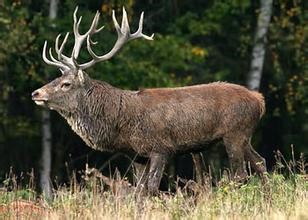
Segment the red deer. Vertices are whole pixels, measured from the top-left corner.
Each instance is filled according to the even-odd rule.
[[[73,15],[74,20],[73,29],[75,39],[75,43],[70,56],[64,55],[63,50],[69,34],[64,37],[63,43],[59,43],[60,34],[56,39],[55,44],[56,60],[50,48],[49,53],[50,59],[47,58],[47,42],[45,42],[42,55],[44,61],[48,64],[58,67],[62,73],[61,76],[32,93],[32,98],[36,104],[55,110],[66,119],[71,128],[81,137],[88,146],[101,151],[132,151],[150,159],[150,166],[147,187],[150,192],[157,192],[160,181],[169,155],[197,150],[206,143],[218,139],[222,139],[226,147],[232,170],[235,176],[242,178],[247,176],[245,161],[250,163],[252,168],[260,175],[266,171],[265,161],[251,146],[251,137],[258,121],[264,113],[265,109],[264,97],[259,93],[251,91],[240,85],[222,82],[216,82],[207,84],[174,88],[166,88],[146,89],[139,91],[132,91],[116,88],[105,82],[92,79],[83,71],[98,62],[110,59],[128,41],[139,38],[153,41],[153,36],[148,36],[142,33],[143,21],[143,12],[140,18],[138,30],[134,33],[130,32],[126,13],[124,7],[121,26],[117,23],[114,10],[112,16],[118,38],[113,48],[105,55],[97,56],[91,48],[94,43],[90,37],[103,29],[98,27],[99,14],[97,11],[90,28],[85,34],[80,34],[78,30],[82,18],[77,19],[77,7]],[[77,60],[82,44],[85,40],[88,52],[93,59],[80,65]]]

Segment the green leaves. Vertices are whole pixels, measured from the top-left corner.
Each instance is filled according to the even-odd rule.
[[[98,64],[93,68],[87,71],[92,77],[105,80],[116,86],[134,89],[149,87],[156,87],[179,86],[184,84],[182,83],[190,83],[188,79],[194,71],[196,64],[203,62],[203,56],[205,55],[200,56],[200,53],[206,53],[201,49],[196,52],[197,49],[193,47],[190,43],[178,37],[170,35],[164,36],[157,34],[155,37],[154,41],[133,41],[126,44],[121,52],[109,62],[105,62]]]

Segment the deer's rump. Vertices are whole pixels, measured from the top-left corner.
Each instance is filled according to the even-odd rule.
[[[222,137],[226,134],[235,131],[249,134],[252,133],[254,127],[264,112],[264,105],[263,96],[259,93],[250,91],[244,87],[233,84],[219,82],[215,83],[186,87],[182,87],[170,89],[149,89],[138,92],[138,95],[144,108],[131,136],[131,145],[135,150],[148,152],[153,151],[164,152],[168,151],[173,152],[192,150],[198,146],[205,143]]]

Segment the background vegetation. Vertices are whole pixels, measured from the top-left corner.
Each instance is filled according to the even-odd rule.
[[[79,15],[83,16],[82,28],[88,28],[96,9],[102,13],[101,22],[107,27],[97,38],[99,42],[95,51],[102,53],[112,47],[116,37],[111,20],[111,10],[115,9],[120,16],[122,5],[127,8],[132,29],[136,28],[140,12],[145,11],[144,33],[155,33],[155,40],[151,42],[141,40],[131,42],[112,60],[99,64],[87,71],[95,79],[104,80],[113,85],[123,88],[135,89],[149,87],[169,87],[218,81],[226,81],[245,85],[249,68],[255,28],[259,11],[258,1],[238,0],[227,1],[221,0],[160,0],[156,1],[118,0],[59,1],[58,17],[51,21],[48,17],[49,2],[36,0],[19,0],[7,1],[0,1],[0,184],[5,181],[10,170],[19,174],[18,181],[28,180],[32,171],[36,178],[40,169],[41,151],[41,109],[34,104],[30,97],[32,91],[59,75],[59,71],[44,64],[41,58],[42,45],[46,38],[51,46],[57,34],[72,31],[72,11],[79,4]],[[254,136],[254,146],[260,154],[266,158],[270,170],[275,162],[274,151],[280,150],[287,158],[292,157],[290,147],[294,148],[294,157],[299,158],[301,152],[307,156],[308,112],[307,31],[307,17],[304,13],[304,0],[274,0],[273,13],[269,29],[261,88],[266,100],[267,111]],[[106,166],[106,161],[115,155],[92,151],[74,134],[64,120],[53,111],[51,115],[52,133],[52,171],[51,176],[54,186],[67,182],[74,172],[83,169],[86,163],[107,173],[116,166],[124,173],[130,162],[124,157],[118,157]],[[205,162],[216,170],[228,166],[224,149],[218,144],[208,148],[204,153]],[[190,155],[182,155],[172,159],[174,172],[184,178],[192,178]],[[80,60],[87,60],[88,56],[85,52],[81,54]],[[71,37],[67,49],[73,43]]]

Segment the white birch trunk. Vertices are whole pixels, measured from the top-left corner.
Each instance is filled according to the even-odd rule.
[[[50,115],[50,111],[44,109],[42,112],[42,155],[41,162],[42,160],[40,175],[40,186],[43,193],[46,199],[50,199],[52,194],[51,187],[50,173],[51,171],[51,153],[52,139],[51,128]],[[54,20],[57,16],[57,12],[58,0],[50,0],[49,11],[49,18]]]
[[[50,0],[49,14],[49,18],[51,19],[55,19],[57,17],[58,7],[58,0]]]
[[[247,85],[249,89],[254,90],[259,90],[262,74],[265,53],[266,37],[272,13],[272,5],[273,1],[271,0],[260,0],[260,13],[258,17],[257,27],[256,29],[254,41],[254,45],[252,51],[252,55],[250,69],[248,76]]]

